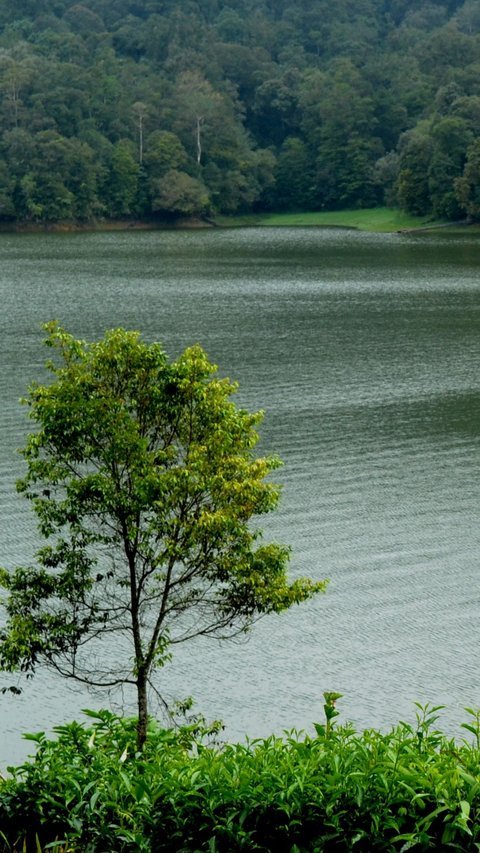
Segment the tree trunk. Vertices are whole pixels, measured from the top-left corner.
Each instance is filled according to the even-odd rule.
[[[145,672],[139,672],[137,680],[137,697],[138,711],[137,734],[137,748],[140,753],[143,749],[147,737],[148,714],[147,678]]]
[[[196,133],[197,155],[197,165],[201,164],[202,153],[201,138],[201,127],[204,119],[200,116],[196,116]]]
[[[143,163],[143,116],[139,116],[139,162],[141,166]]]

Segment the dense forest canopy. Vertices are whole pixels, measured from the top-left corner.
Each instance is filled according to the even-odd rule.
[[[256,210],[315,210],[393,204],[410,212],[454,219],[480,216],[480,3],[476,0],[179,0],[2,0],[0,7],[0,216],[3,220],[46,221],[223,213]]]

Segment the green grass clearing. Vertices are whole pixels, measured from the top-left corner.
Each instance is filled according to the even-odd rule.
[[[443,223],[434,220],[430,217],[417,217],[398,210],[384,207],[377,208],[320,212],[251,214],[243,216],[222,216],[216,217],[216,224],[222,227],[268,226],[277,227],[294,227],[298,226],[337,227],[352,228],[375,232],[394,232],[399,230],[429,227],[434,227]]]

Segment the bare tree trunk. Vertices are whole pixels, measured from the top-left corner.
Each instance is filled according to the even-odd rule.
[[[139,145],[139,162],[141,166],[143,162],[143,147],[144,125],[144,121],[147,114],[147,108],[144,103],[139,101],[133,105],[133,112],[137,121]]]
[[[143,749],[147,736],[148,714],[148,709],[147,680],[146,673],[143,668],[139,672],[137,680],[137,697],[138,711],[137,734],[137,748],[140,753]]]
[[[197,165],[201,164],[202,149],[201,144],[201,127],[203,123],[203,117],[197,115],[196,120],[196,131],[197,153]]]
[[[18,128],[18,115],[19,95],[19,91],[14,81],[12,84],[11,94],[12,104],[13,102],[14,120],[15,128]]]
[[[139,162],[141,166],[143,163],[143,115],[139,115]]]

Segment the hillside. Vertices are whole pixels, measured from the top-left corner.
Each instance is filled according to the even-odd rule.
[[[480,214],[480,4],[475,0],[181,0],[84,0],[3,0],[0,9],[0,218],[42,222],[280,210],[332,210],[389,203],[410,213],[455,219]]]

